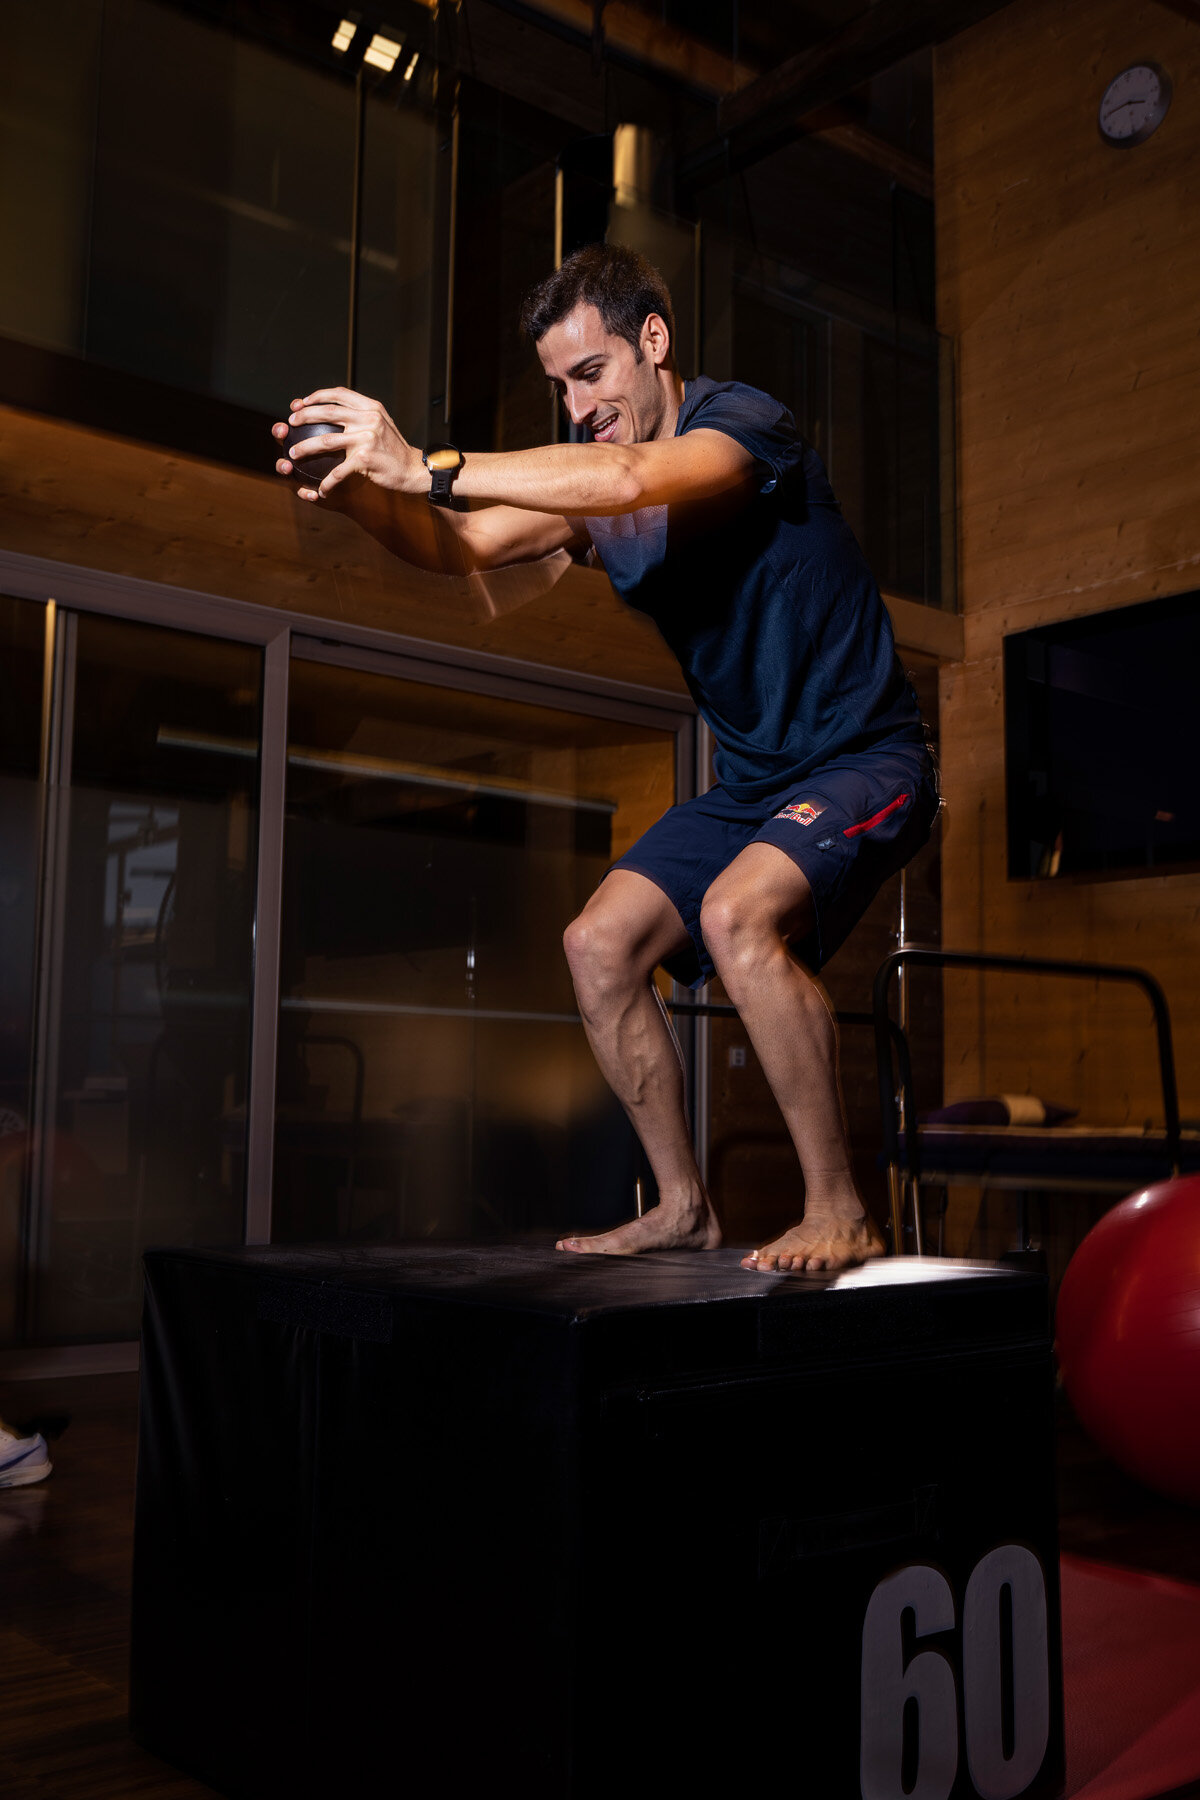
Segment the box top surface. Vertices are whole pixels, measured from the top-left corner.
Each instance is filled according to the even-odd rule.
[[[952,1287],[960,1299],[972,1290],[1004,1288],[1043,1294],[1042,1276],[995,1265],[930,1258],[886,1258],[840,1274],[760,1274],[740,1268],[741,1248],[692,1253],[653,1252],[635,1257],[609,1257],[560,1252],[541,1243],[443,1244],[369,1246],[278,1246],[148,1251],[150,1266],[163,1259],[223,1265],[278,1282],[290,1282],[533,1312],[573,1319],[638,1310],[717,1305],[840,1307],[840,1302],[885,1291],[902,1310],[927,1305],[935,1291]]]

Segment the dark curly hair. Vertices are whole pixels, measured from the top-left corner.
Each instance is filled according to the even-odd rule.
[[[577,250],[528,294],[521,310],[521,327],[535,345],[552,326],[562,321],[580,302],[596,306],[606,331],[629,342],[641,362],[640,336],[646,319],[652,312],[664,318],[670,335],[669,363],[674,366],[675,321],[670,294],[662,275],[637,250],[618,244],[593,243]]]

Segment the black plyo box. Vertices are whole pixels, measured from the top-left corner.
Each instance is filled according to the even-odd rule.
[[[133,1729],[146,1745],[236,1800],[390,1795],[449,1800],[513,1791],[528,1800],[793,1792],[821,1800],[1006,1800],[1057,1793],[1063,1774],[1061,1668],[1051,1374],[1044,1281],[1026,1273],[891,1265],[844,1277],[760,1277],[739,1269],[736,1252],[594,1260],[526,1246],[151,1251],[146,1261],[132,1652]]]

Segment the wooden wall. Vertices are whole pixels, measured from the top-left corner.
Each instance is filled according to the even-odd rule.
[[[286,483],[266,472],[261,476],[0,405],[0,549],[248,601],[320,620],[359,625],[679,693],[685,688],[678,666],[653,625],[620,603],[602,571],[570,566],[549,590],[538,593],[539,577],[517,569],[487,577],[487,592],[467,581],[427,575],[396,560],[348,520],[297,502]],[[928,658],[956,654],[962,638],[956,617],[907,600],[887,598],[899,642],[906,651]],[[264,442],[264,467],[269,470],[274,446]]]
[[[664,689],[683,690],[679,669],[651,623],[623,607],[600,571],[571,567],[551,590],[525,602],[521,572],[490,579],[490,599],[466,581],[423,574],[396,560],[350,521],[296,501],[287,483],[267,472],[259,476],[0,405],[0,548],[225,596],[324,620],[341,621]],[[273,446],[264,443],[264,470],[271,469]]]
[[[1156,0],[1017,0],[939,49],[935,68],[939,325],[956,343],[962,659],[941,672],[941,739],[947,812],[943,843],[943,939],[947,946],[1140,963],[1160,977],[1172,1004],[1183,1113],[1200,1115],[1200,874],[1109,881],[1013,882],[1006,875],[1001,641],[1005,633],[1200,586],[1197,426],[1200,406],[1200,27]],[[1028,1090],[1078,1107],[1089,1122],[1140,1123],[1161,1115],[1148,1010],[1138,999],[1101,1000],[1089,988],[1009,988],[974,977],[946,990],[946,1095]],[[1157,60],[1174,80],[1174,104],[1159,131],[1136,149],[1114,150],[1100,140],[1095,117],[1105,85],[1128,64]]]

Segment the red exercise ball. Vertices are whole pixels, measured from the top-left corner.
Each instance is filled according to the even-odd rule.
[[[1156,1184],[1120,1202],[1086,1235],[1069,1264],[1060,1289],[1056,1320],[1057,1352],[1067,1391],[1083,1427],[1115,1462],[1146,1485],[1171,1498],[1200,1506],[1200,1176],[1186,1176]]]

